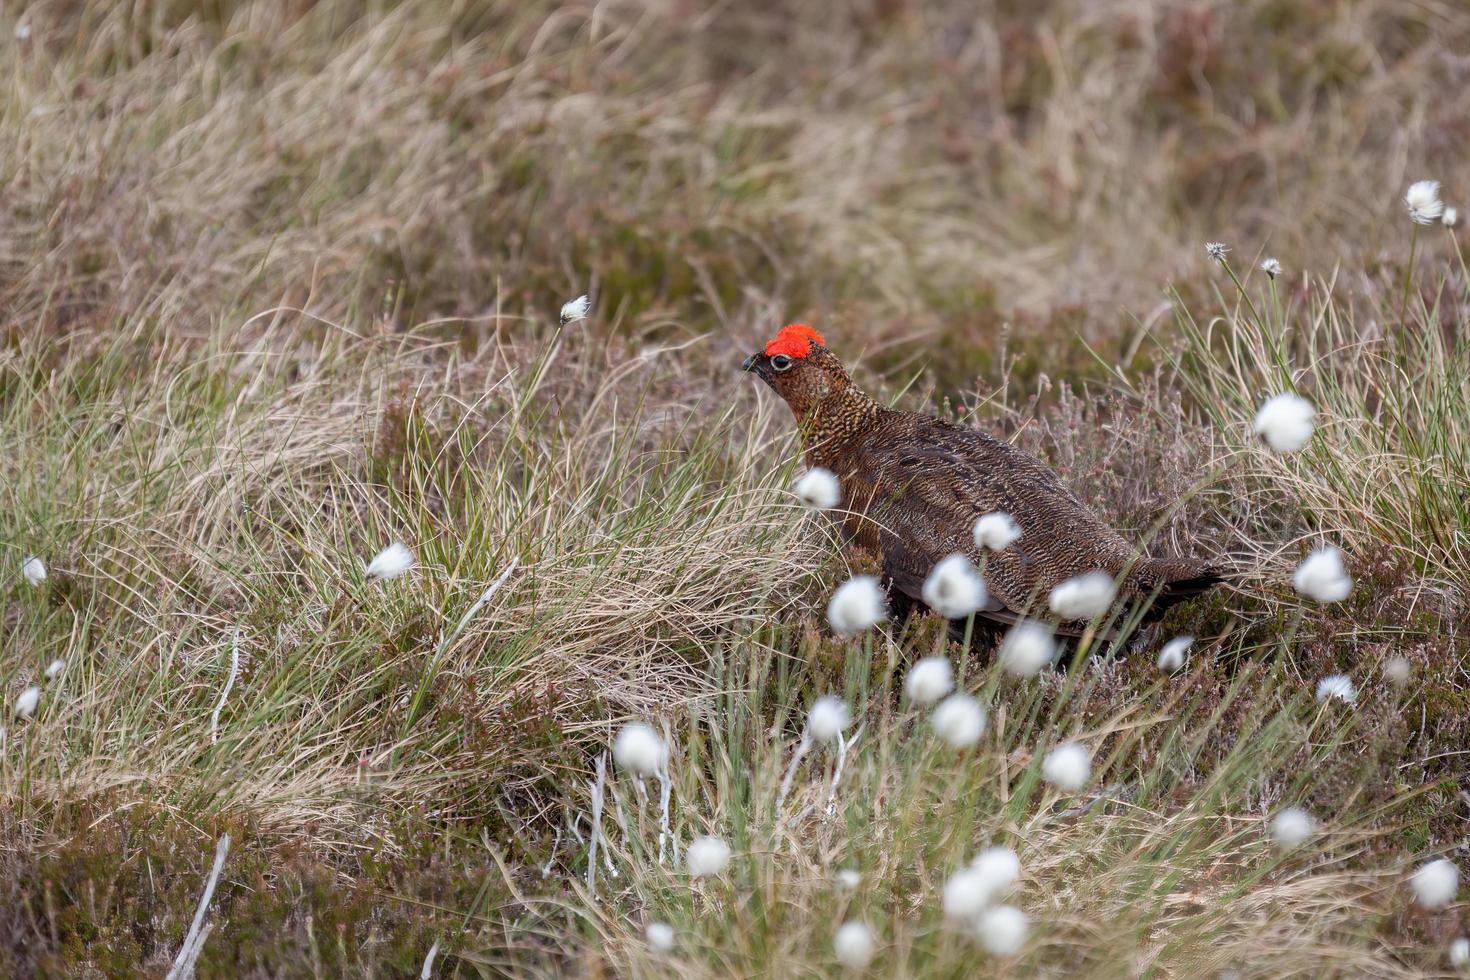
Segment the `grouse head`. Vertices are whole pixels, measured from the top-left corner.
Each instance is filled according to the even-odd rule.
[[[742,363],[742,370],[754,373],[784,399],[799,422],[811,419],[824,404],[831,406],[856,395],[860,396],[839,360],[824,345],[824,337],[807,324],[789,324],[781,329],[762,351],[751,355]]]

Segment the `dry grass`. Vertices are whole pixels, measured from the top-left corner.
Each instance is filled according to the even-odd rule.
[[[1129,0],[1035,4],[658,5],[54,2],[3,11],[0,177],[0,687],[10,701],[56,657],[68,662],[31,722],[8,717],[0,773],[0,965],[12,974],[163,973],[185,932],[218,833],[236,837],[199,970],[210,975],[414,975],[437,938],[442,972],[804,973],[831,969],[830,927],[858,912],[882,921],[882,968],[899,975],[970,970],[973,952],[936,921],[932,889],[977,844],[1001,835],[1021,849],[1037,939],[1010,969],[1096,974],[1323,973],[1407,976],[1434,970],[1466,912],[1407,912],[1401,870],[1462,838],[1470,689],[1464,644],[1465,267],[1444,231],[1421,239],[1413,296],[1400,302],[1408,235],[1396,196],[1410,178],[1440,176],[1453,204],[1466,131],[1469,15],[1454,3]],[[906,660],[939,644],[928,620],[846,647],[823,639],[813,617],[849,560],[784,492],[797,449],[782,409],[742,386],[733,368],[776,322],[817,320],[868,385],[908,404],[956,412],[1043,454],[1119,525],[1170,550],[1234,554],[1252,571],[1237,590],[1170,619],[1204,638],[1188,678],[1166,686],[1142,658],[1080,668],[1028,691],[993,686],[978,650],[970,682],[1007,716],[972,767],[939,756],[891,690]],[[713,828],[737,840],[737,870],[695,890],[644,855],[647,827],[618,828],[600,901],[583,894],[586,775],[617,718],[655,717],[675,739],[679,839]],[[774,794],[800,711],[823,689],[842,690],[871,718],[836,817],[802,820],[779,852],[769,846]],[[1067,821],[1027,773],[1032,750],[1065,729],[1106,743],[1114,794]],[[1244,428],[1262,393],[1290,380],[1316,399],[1327,423],[1309,453],[1284,460],[1264,453]],[[1298,611],[1282,581],[1303,540],[1341,541],[1364,587],[1342,609]],[[1338,818],[1322,842],[1286,861],[1265,854],[1259,823],[1283,799]],[[1240,269],[1268,250],[1292,270],[1277,296],[1248,280],[1256,317],[1199,249],[1206,237],[1231,240]],[[1365,698],[1342,728],[1311,712],[1309,686],[1334,669],[1354,674]],[[396,537],[420,554],[412,579],[365,583],[363,561]],[[638,936],[653,911],[681,925],[679,956],[654,958]],[[1414,661],[1416,684],[1400,697],[1373,678],[1395,652]],[[828,881],[839,856],[864,862],[864,888],[839,898]],[[558,330],[560,302],[590,288],[593,318]],[[244,667],[208,738],[238,628]],[[513,576],[457,635],[455,624],[514,559]],[[14,574],[27,553],[51,566],[40,590]],[[815,761],[787,809],[796,814],[820,787]]]

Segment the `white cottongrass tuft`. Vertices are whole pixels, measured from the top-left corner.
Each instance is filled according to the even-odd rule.
[[[686,866],[693,877],[706,877],[720,874],[727,868],[731,857],[731,849],[725,841],[711,836],[702,836],[693,840],[686,851]]]
[[[399,577],[415,566],[415,555],[403,542],[394,542],[374,556],[366,570],[366,577],[370,580],[391,580]]]
[[[978,742],[984,730],[987,713],[976,699],[963,693],[956,693],[947,697],[936,706],[931,717],[931,723],[937,735],[951,748],[962,749],[972,746]]]
[[[976,546],[993,551],[1001,551],[1013,544],[1022,534],[1021,528],[1007,512],[993,512],[984,515],[977,521],[974,530],[974,539]]]
[[[1325,702],[1330,698],[1334,698],[1348,704],[1355,703],[1357,692],[1355,685],[1347,675],[1339,674],[1334,674],[1323,678],[1319,682],[1316,689],[1316,700],[1320,703]]]
[[[22,20],[17,22],[14,28],[14,37],[21,42],[25,42],[31,37],[32,29],[28,22]]]
[[[1301,845],[1315,833],[1316,825],[1309,813],[1302,808],[1292,807],[1281,811],[1270,822],[1270,835],[1276,846],[1284,850],[1291,850]]]
[[[836,632],[843,635],[851,635],[865,631],[886,618],[886,607],[884,593],[876,578],[869,576],[854,576],[836,590],[829,603],[827,613],[829,623]]]
[[[1231,250],[1226,244],[1218,242],[1207,242],[1205,248],[1209,258],[1223,265],[1226,253]]]
[[[876,945],[872,932],[866,924],[856,921],[849,921],[840,926],[834,935],[834,952],[837,960],[843,967],[853,970],[860,970],[868,966],[874,956]]]
[[[48,574],[46,564],[37,556],[26,556],[23,561],[21,571],[24,579],[30,586],[40,586],[47,580]]]
[[[828,469],[816,467],[806,471],[795,483],[794,492],[807,507],[817,510],[825,510],[837,507],[841,499],[841,490],[838,478]]]
[[[1013,906],[1001,905],[986,910],[981,913],[976,924],[976,934],[983,947],[990,953],[997,956],[1013,956],[1023,948],[1029,932],[1029,920],[1023,911]]]
[[[1268,257],[1262,261],[1260,268],[1269,278],[1273,280],[1282,273],[1282,265],[1275,257]]]
[[[1429,909],[1439,909],[1455,900],[1458,889],[1459,870],[1453,863],[1446,859],[1441,858],[1428,862],[1417,869],[1409,880],[1418,904]]]
[[[675,944],[676,935],[673,926],[663,922],[650,922],[645,929],[645,937],[650,947],[659,952],[668,952],[672,950]]]
[[[968,557],[962,554],[951,554],[937,563],[924,583],[922,594],[925,602],[943,617],[951,620],[962,619],[976,612],[986,604],[986,590],[983,580]]]
[[[1299,451],[1307,444],[1313,434],[1315,409],[1311,403],[1295,394],[1281,393],[1268,398],[1262,405],[1254,420],[1253,431],[1263,437],[1270,448],[1276,453],[1287,453]]]
[[[1113,601],[1116,591],[1112,577],[1099,570],[1067,579],[1051,590],[1049,601],[1051,610],[1064,620],[1089,620],[1107,611]]]
[[[33,685],[24,690],[16,699],[14,706],[15,713],[22,718],[30,718],[34,713],[38,705],[42,693],[40,687]]]
[[[1190,635],[1182,635],[1173,638],[1164,644],[1157,659],[1157,665],[1160,670],[1169,673],[1176,673],[1184,667],[1188,651],[1194,641],[1194,637]]]
[[[996,894],[984,876],[973,867],[965,867],[956,872],[946,881],[941,894],[941,905],[946,916],[953,920],[971,921],[991,903]]]
[[[1383,672],[1389,681],[1400,686],[1407,684],[1412,678],[1412,665],[1407,658],[1400,656],[1395,656],[1388,659],[1383,666]]]
[[[1440,181],[1422,180],[1411,184],[1405,194],[1404,201],[1410,217],[1416,224],[1425,225],[1431,224],[1440,219],[1444,209],[1444,204],[1439,198]]]
[[[619,766],[639,776],[651,776],[665,764],[667,757],[667,747],[661,736],[650,726],[641,722],[632,722],[620,729],[613,743],[613,758]]]
[[[591,305],[590,296],[583,294],[564,304],[560,311],[560,320],[563,325],[585,319],[590,311]]]
[[[45,670],[44,675],[47,681],[53,680],[63,672],[66,666],[66,660],[59,658],[52,661]]]
[[[821,742],[832,741],[850,725],[850,714],[848,706],[841,698],[829,695],[818,698],[809,712],[806,729],[812,738]]]
[[[1021,868],[1018,856],[1010,848],[997,846],[984,849],[972,860],[970,867],[979,877],[980,881],[989,892],[992,900],[1005,894],[1014,884],[1019,877]]]
[[[905,680],[905,692],[908,698],[915,703],[923,705],[933,704],[950,693],[954,686],[952,665],[949,660],[942,657],[933,656],[920,659],[910,669]]]
[[[999,653],[999,663],[1006,672],[1019,677],[1028,678],[1034,676],[1052,661],[1055,651],[1055,643],[1051,631],[1044,625],[1033,621],[1025,620],[1015,625],[1007,634],[1001,645]]]
[[[845,890],[854,890],[860,886],[862,878],[859,871],[850,868],[839,870],[835,877],[836,884],[841,888]]]
[[[1074,792],[1084,787],[1089,781],[1091,774],[1091,753],[1087,747],[1079,743],[1071,742],[1058,747],[1047,754],[1042,763],[1042,775],[1045,780],[1063,791]]]
[[[1351,592],[1352,580],[1344,568],[1341,553],[1336,547],[1326,546],[1312,552],[1298,565],[1293,574],[1293,585],[1297,592],[1320,603],[1336,602],[1345,599]]]
[[[1470,938],[1464,937],[1459,937],[1450,944],[1448,951],[1448,958],[1452,966],[1462,970],[1470,966]]]
[[[1443,225],[1447,228],[1453,229],[1459,225],[1459,213],[1457,209],[1453,207],[1446,207],[1441,219]]]

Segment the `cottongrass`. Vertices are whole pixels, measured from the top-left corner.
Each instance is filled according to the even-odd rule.
[[[860,970],[868,966],[874,956],[876,945],[871,929],[864,923],[856,921],[850,921],[845,923],[836,931],[833,942],[836,959],[844,967],[851,970]]]
[[[1282,274],[1282,265],[1279,260],[1273,257],[1268,257],[1261,262],[1260,268],[1269,278],[1273,280]]]
[[[953,749],[965,749],[976,744],[983,733],[986,721],[986,712],[976,699],[963,693],[955,693],[946,698],[937,705],[931,717],[931,725],[941,740]]]
[[[836,874],[834,879],[837,886],[842,889],[849,891],[857,889],[860,885],[862,881],[861,873],[855,869],[848,868],[839,870]]]
[[[988,953],[998,956],[1013,956],[1021,951],[1029,934],[1029,919],[1021,909],[1006,904],[985,910],[980,914],[976,926],[976,936]]]
[[[860,575],[850,579],[836,590],[828,604],[827,614],[829,623],[837,634],[851,636],[869,629],[886,618],[886,605],[883,591],[875,577]]]
[[[1230,250],[1229,246],[1220,242],[1208,242],[1205,247],[1208,257],[1212,260],[1222,265],[1224,264],[1226,255]]]
[[[984,849],[973,859],[970,866],[980,877],[981,881],[993,898],[1005,895],[1019,878],[1021,868],[1019,858],[1011,848],[999,846]]]
[[[42,693],[40,687],[33,685],[24,690],[16,699],[14,705],[15,714],[24,719],[32,717],[39,703]]]
[[[655,921],[647,924],[645,928],[645,938],[651,948],[657,952],[664,953],[671,951],[675,946],[676,936],[674,928],[667,923]]]
[[[686,852],[686,865],[690,874],[695,878],[719,875],[728,867],[731,857],[731,848],[724,840],[711,836],[701,836],[692,841]]]
[[[1459,213],[1457,209],[1453,207],[1447,207],[1442,216],[1441,221],[1444,226],[1449,229],[1455,229],[1459,224]]]
[[[1448,951],[1448,958],[1451,965],[1457,969],[1463,970],[1470,966],[1470,937],[1459,937],[1450,943]]]
[[[1297,848],[1312,836],[1316,828],[1315,820],[1303,808],[1292,807],[1281,811],[1270,821],[1270,835],[1275,845],[1282,850],[1289,850]]]
[[[837,507],[841,500],[841,489],[839,481],[835,474],[825,468],[815,467],[806,471],[795,483],[794,492],[806,506],[814,510],[825,510]]]
[[[564,325],[585,319],[590,311],[591,305],[590,296],[583,294],[565,303],[560,310],[560,322]]]
[[[976,546],[991,551],[1003,551],[1020,538],[1022,531],[1011,515],[1005,512],[992,512],[984,515],[977,520],[973,535]]]
[[[968,557],[962,554],[951,554],[937,563],[923,585],[922,594],[924,601],[944,618],[952,620],[963,619],[978,611],[986,604],[987,594],[983,580]]]
[[[48,577],[47,565],[37,556],[26,556],[22,563],[21,570],[24,580],[33,587],[43,585]]]
[[[1090,620],[1104,613],[1111,605],[1116,593],[1116,586],[1111,576],[1099,570],[1090,572],[1065,580],[1052,589],[1049,598],[1050,610],[1065,620]]]
[[[920,659],[909,669],[905,681],[905,694],[914,704],[925,705],[933,704],[950,693],[954,689],[953,669],[949,660],[942,657],[933,656]]]
[[[1444,205],[1439,196],[1440,182],[1435,180],[1420,180],[1411,184],[1405,194],[1404,202],[1410,218],[1416,224],[1427,225],[1439,220],[1444,210]]]
[[[1320,680],[1316,688],[1315,696],[1318,703],[1323,703],[1330,699],[1335,699],[1347,704],[1353,704],[1357,697],[1357,689],[1349,676],[1342,674],[1333,674],[1325,677]]]
[[[1021,621],[1009,631],[1001,645],[998,657],[1000,665],[1007,673],[1024,678],[1033,677],[1052,661],[1055,654],[1055,643],[1052,633],[1045,625],[1032,621]]]
[[[1091,751],[1081,743],[1071,742],[1060,746],[1049,752],[1043,760],[1042,775],[1047,782],[1066,792],[1074,792],[1080,790],[1088,783],[1091,773]]]
[[[667,757],[667,747],[664,741],[652,727],[642,722],[634,722],[626,725],[618,732],[613,745],[613,757],[619,766],[639,776],[652,776],[665,764]]]
[[[1411,877],[1410,884],[1418,904],[1428,909],[1436,909],[1444,907],[1454,901],[1458,890],[1459,872],[1457,866],[1447,859],[1439,858],[1426,863],[1418,868]]]
[[[1176,673],[1184,667],[1187,657],[1187,653],[1194,641],[1194,637],[1190,635],[1182,635],[1173,638],[1163,645],[1156,662],[1158,669],[1167,673]]]
[[[1315,407],[1305,399],[1293,393],[1281,393],[1270,397],[1260,406],[1253,423],[1253,431],[1262,437],[1273,451],[1279,453],[1290,453],[1300,451],[1310,440],[1314,431]]]
[[[1402,656],[1392,656],[1385,661],[1382,669],[1385,676],[1390,682],[1398,686],[1406,685],[1412,678],[1412,666],[1409,660]]]
[[[1297,592],[1320,603],[1338,602],[1346,598],[1352,590],[1352,580],[1345,570],[1340,550],[1332,546],[1326,546],[1310,553],[1294,570],[1292,582]]]
[[[53,680],[63,672],[66,666],[66,659],[59,658],[52,661],[47,667],[44,672],[44,676],[47,681]]]
[[[837,738],[850,724],[850,712],[847,704],[839,697],[828,695],[817,699],[809,712],[806,729],[812,738],[820,742],[827,742]]]
[[[403,542],[394,542],[375,555],[366,568],[366,577],[370,580],[390,580],[398,578],[415,566],[415,555]]]

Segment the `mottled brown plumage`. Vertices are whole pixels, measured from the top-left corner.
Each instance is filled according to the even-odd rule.
[[[1089,510],[1046,464],[1022,450],[977,431],[929,416],[883,408],[854,385],[844,368],[814,331],[786,329],[762,352],[747,359],[743,368],[756,373],[788,403],[802,431],[806,462],[832,471],[841,481],[845,529],[855,542],[879,555],[891,589],[916,601],[934,564],[953,553],[981,559],[972,534],[977,518],[994,511],[1008,512],[1022,530],[1022,537],[1007,549],[985,556],[984,574],[992,602],[981,615],[1002,624],[1045,609],[1051,588],[1068,578],[1099,569],[1118,579],[1120,599],[1135,602],[1153,596],[1152,614],[1221,580],[1205,562],[1183,558],[1154,558],[1141,553]],[[1063,624],[1061,632],[1074,632],[1081,624]]]

